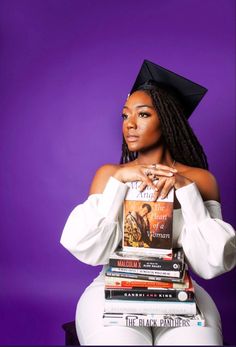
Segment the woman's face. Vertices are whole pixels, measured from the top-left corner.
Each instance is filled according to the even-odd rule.
[[[160,142],[161,136],[161,128],[159,118],[155,109],[153,105],[151,97],[146,93],[142,91],[136,91],[128,98],[124,106],[122,115],[123,119],[123,134],[129,150],[133,152],[145,151],[157,147]]]

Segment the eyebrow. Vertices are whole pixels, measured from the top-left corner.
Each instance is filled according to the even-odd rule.
[[[147,107],[148,108],[154,109],[154,107],[150,105],[144,104],[143,105],[139,105],[134,108],[140,109],[139,108]],[[129,107],[125,106],[123,108],[129,109]]]

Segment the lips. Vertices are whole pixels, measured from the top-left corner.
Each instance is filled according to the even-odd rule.
[[[127,135],[126,137],[126,141],[129,142],[136,142],[139,138],[139,136],[133,135]]]

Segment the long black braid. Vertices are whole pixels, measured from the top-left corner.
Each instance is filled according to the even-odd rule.
[[[176,94],[176,92],[162,85],[157,86],[155,82],[149,81],[137,89],[145,92],[150,95],[160,120],[162,132],[166,147],[168,148],[173,159],[183,164],[194,167],[208,169],[208,164],[206,155],[202,147],[192,129],[187,119],[184,115],[184,109],[181,103],[180,96]],[[138,153],[129,151],[123,136],[122,153],[120,163],[126,163],[132,161],[137,158]]]

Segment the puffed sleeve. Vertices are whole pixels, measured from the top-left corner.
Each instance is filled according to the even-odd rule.
[[[121,229],[118,220],[121,209],[128,187],[128,186],[124,184],[112,177],[110,177],[106,186],[102,194],[93,194],[82,204],[76,206],[69,216],[62,233],[60,241],[62,245],[78,259],[86,264],[95,265],[103,265],[108,263],[109,256],[115,249],[118,245],[121,239]]]
[[[183,246],[187,261],[192,269],[201,277],[205,279],[209,279],[231,270],[236,264],[236,242],[235,231],[231,225],[222,220],[221,209],[220,205],[218,202],[211,200],[204,203],[195,182],[190,184],[177,190],[176,191],[176,196],[180,203],[184,221],[184,225],[180,235],[179,244]]]

